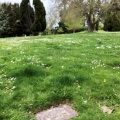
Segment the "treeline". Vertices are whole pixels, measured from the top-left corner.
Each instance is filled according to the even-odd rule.
[[[60,20],[60,22],[70,27],[68,28],[71,29],[77,29],[82,28],[83,30],[86,26],[88,31],[88,32],[99,31],[97,30],[114,31],[120,31],[120,0],[51,0],[51,2],[54,1],[56,1],[53,3],[57,4],[53,6],[55,6],[55,10],[53,9],[51,9],[51,13],[53,12],[52,16],[53,15],[56,13],[57,10],[59,12],[58,16]],[[62,31],[65,32],[67,28],[64,25]],[[51,25],[54,24],[54,18],[56,18],[57,17],[52,17],[53,19],[53,23],[51,20]],[[59,30],[58,31],[59,33]]]
[[[22,0],[22,3],[21,1],[20,5],[16,3],[15,4],[7,3],[0,4],[0,37],[8,37],[17,36],[28,35],[26,36],[33,35],[37,35],[40,33],[38,32],[43,32],[46,28],[46,20],[45,15],[46,17],[46,12],[43,3],[39,0],[33,0],[33,7],[30,6],[30,1],[28,0]]]

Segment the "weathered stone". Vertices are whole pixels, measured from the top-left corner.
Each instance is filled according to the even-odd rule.
[[[45,111],[40,112],[35,115],[38,120],[69,120],[71,118],[78,116],[77,112],[70,107],[71,106],[66,105],[63,105],[53,108],[50,109]]]
[[[101,108],[104,113],[111,114],[112,113],[114,109],[111,109],[106,106],[102,106]]]

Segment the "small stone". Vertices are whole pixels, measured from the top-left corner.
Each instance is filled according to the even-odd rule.
[[[104,113],[111,114],[112,113],[114,109],[111,109],[106,106],[102,106],[101,108]]]
[[[69,106],[67,105],[63,105],[53,108],[49,109],[45,111],[40,112],[35,115],[37,119],[38,120],[70,120],[68,119],[73,118],[79,115],[78,114],[78,113]]]

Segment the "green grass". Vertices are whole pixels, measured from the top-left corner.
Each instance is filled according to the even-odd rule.
[[[22,37],[8,38],[0,39],[0,120],[35,120],[34,113],[50,108],[51,106],[55,106],[66,103],[70,105],[79,113],[78,117],[72,120],[119,120],[120,118],[120,33],[104,33],[82,33],[62,35],[53,35],[30,37]],[[101,106],[105,105],[111,108],[114,108],[116,110],[110,115],[106,114],[101,111]]]

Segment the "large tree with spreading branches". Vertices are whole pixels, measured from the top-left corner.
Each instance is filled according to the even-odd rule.
[[[71,4],[75,7],[72,8],[77,10],[76,11],[83,15],[85,18],[88,28],[88,32],[93,32],[95,28],[95,25],[98,25],[99,22],[105,15],[109,10],[112,4],[111,1],[113,0],[55,0],[57,4],[57,6],[62,4],[62,7],[61,8],[63,12],[65,10],[63,9]],[[117,1],[118,4],[119,2],[119,0],[115,0]],[[70,13],[72,9],[70,9],[69,11]],[[65,12],[64,13],[65,15]]]

